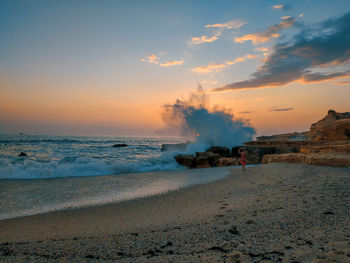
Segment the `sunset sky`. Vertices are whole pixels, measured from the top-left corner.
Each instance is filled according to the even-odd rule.
[[[274,0],[164,1],[125,0],[109,1],[0,0],[0,133],[13,133],[79,135],[154,135],[163,125],[161,118],[162,105],[174,103],[176,99],[186,99],[200,84],[207,93],[210,105],[231,109],[235,117],[249,119],[259,135],[308,130],[310,124],[322,118],[330,108],[344,113],[350,109],[350,0],[302,0],[280,1]]]

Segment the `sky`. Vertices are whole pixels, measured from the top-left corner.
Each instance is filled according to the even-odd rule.
[[[230,109],[235,118],[247,119],[255,127],[258,135],[308,130],[311,124],[322,118],[330,108],[340,112],[350,111],[350,6],[348,0],[293,0],[289,1],[265,0],[222,0],[218,1],[192,0],[145,1],[141,0],[60,1],[48,0],[0,0],[0,133],[5,134],[15,133],[73,135],[155,135],[164,125],[161,115],[163,105],[174,103],[178,99],[186,99],[200,84],[207,95],[210,107]]]

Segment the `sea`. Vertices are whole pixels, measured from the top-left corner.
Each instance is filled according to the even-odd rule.
[[[211,182],[225,178],[229,173],[226,167],[214,173],[207,169],[189,170],[176,163],[174,156],[179,152],[165,152],[161,151],[162,144],[172,144],[184,142],[184,138],[172,137],[127,137],[79,136],[27,135],[0,135],[0,220],[4,219],[43,213],[52,211],[117,202],[149,196],[175,190],[193,185]],[[116,144],[126,144],[128,147],[112,147]],[[27,153],[25,157],[18,156],[22,152]]]

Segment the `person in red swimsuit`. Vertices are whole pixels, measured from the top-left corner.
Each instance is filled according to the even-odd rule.
[[[247,152],[246,147],[241,147],[240,149],[239,147],[238,153],[241,155],[240,160],[242,167],[242,168],[244,172],[246,171],[245,167],[247,163]]]

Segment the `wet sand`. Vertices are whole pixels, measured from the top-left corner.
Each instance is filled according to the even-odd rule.
[[[0,221],[0,262],[127,262],[325,262],[350,262],[350,168],[335,168],[278,163],[252,167],[248,167],[246,174],[237,167],[232,167],[231,175],[227,178],[213,183],[198,185],[157,196],[107,205],[61,211]]]

